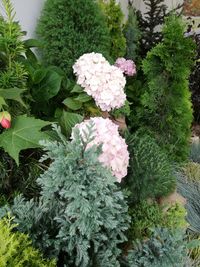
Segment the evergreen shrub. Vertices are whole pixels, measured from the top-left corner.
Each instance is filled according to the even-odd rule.
[[[150,198],[156,198],[167,195],[175,189],[175,176],[173,173],[173,167],[166,154],[162,149],[156,142],[155,138],[151,134],[147,132],[145,134],[144,129],[140,129],[134,134],[129,136],[127,141],[129,149],[130,155],[130,164],[128,175],[126,179],[126,185],[128,186],[128,190],[130,190],[130,196],[131,202],[136,202]]]
[[[192,110],[190,97],[191,97],[188,86],[188,79],[193,61],[194,57],[194,48],[195,46],[192,40],[184,37],[184,24],[181,19],[175,15],[172,15],[166,19],[163,29],[163,41],[155,47],[148,53],[146,58],[143,62],[143,70],[147,80],[145,91],[141,98],[142,106],[140,116],[141,114],[141,122],[148,127],[154,132],[158,142],[168,153],[172,159],[179,162],[187,159],[189,151],[189,140],[191,132],[190,128],[192,120]]]
[[[99,0],[100,6],[105,14],[106,18],[107,25],[109,29],[111,40],[111,45],[110,54],[113,60],[115,60],[119,57],[124,57],[125,53],[126,53],[126,40],[123,34],[123,27],[124,29],[123,20],[124,16],[120,6],[120,4],[116,3],[116,0],[109,0],[107,1],[103,0]]]
[[[186,221],[186,211],[184,207],[177,203],[174,204],[168,207],[162,206],[155,202],[142,201],[142,202],[137,204],[133,207],[131,207],[129,213],[131,217],[131,223],[129,231],[129,239],[132,240],[140,239],[141,240],[151,236],[151,229],[159,227],[163,227],[171,229],[179,228],[186,229],[188,225]]]
[[[38,250],[37,250],[32,247],[32,243],[27,235],[14,231],[15,225],[12,224],[12,220],[9,216],[8,219],[4,218],[0,220],[0,266],[3,267],[55,267],[56,265],[54,261],[48,261],[44,260]]]
[[[151,267],[178,267],[191,266],[187,265],[188,261],[188,256],[187,243],[185,239],[185,230],[179,229],[171,230],[164,228],[156,228],[152,233],[152,235],[149,240],[145,241],[139,241],[135,242],[134,250],[129,253],[129,263],[131,267],[142,267],[146,266]]]
[[[96,52],[102,53],[105,57],[109,57],[110,45],[109,29],[107,28],[105,18],[96,2],[92,0],[47,0],[44,5],[37,29],[38,37],[42,40],[43,44],[42,54],[44,63],[57,66],[63,69],[68,77],[72,77],[72,66],[79,57],[85,53]]]
[[[126,43],[127,47],[126,52],[126,58],[135,61],[138,56],[139,48],[139,42],[141,37],[141,33],[137,16],[136,11],[133,7],[129,6],[128,20],[124,28],[124,35],[126,39]]]
[[[31,199],[27,202],[21,195],[15,198],[13,206],[10,208],[6,206],[0,210],[1,217],[9,211],[14,215],[18,230],[29,234],[33,241],[34,245],[44,251],[45,255],[58,258],[58,265],[90,267],[96,266],[103,267],[119,267],[118,257],[122,253],[118,246],[126,240],[125,232],[128,228],[129,217],[128,214],[128,207],[122,193],[118,188],[116,178],[111,175],[110,171],[104,168],[99,162],[98,157],[101,152],[101,148],[94,146],[86,150],[87,143],[92,142],[93,126],[89,126],[89,134],[85,134],[83,141],[78,131],[74,133],[74,141],[70,143],[57,131],[62,141],[46,142],[43,143],[46,153],[43,160],[50,158],[52,162],[47,171],[39,177],[37,181],[41,188],[41,195],[38,200]]]

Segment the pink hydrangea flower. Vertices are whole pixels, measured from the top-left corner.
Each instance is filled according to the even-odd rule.
[[[136,73],[136,67],[135,63],[131,60],[127,60],[124,58],[118,58],[115,63],[115,66],[119,68],[119,70],[120,68],[122,72],[128,76],[134,76]]]
[[[114,176],[116,177],[118,182],[121,182],[122,178],[127,175],[127,170],[129,162],[129,155],[127,145],[124,140],[120,135],[118,131],[118,126],[109,119],[104,119],[100,117],[95,117],[76,125],[72,130],[72,140],[73,138],[73,132],[75,128],[79,128],[81,134],[84,136],[84,131],[88,132],[87,131],[87,126],[93,123],[95,131],[94,134],[94,140],[88,144],[89,147],[95,144],[98,145],[102,144],[102,153],[99,157],[99,160],[104,166],[109,168]]]
[[[95,101],[96,105],[100,107],[102,111],[110,111],[111,109],[120,108],[125,104],[126,96],[124,92],[124,88],[126,83],[126,80],[122,72],[119,68],[115,66],[111,66],[107,60],[100,53],[91,53],[85,54],[79,58],[76,62],[73,67],[74,72],[77,77],[77,82],[80,86],[84,88],[84,90],[88,95],[92,96]]]

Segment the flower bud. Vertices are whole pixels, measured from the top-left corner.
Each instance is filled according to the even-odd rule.
[[[6,111],[4,111],[0,113],[0,123],[3,128],[7,129],[11,127],[11,115]]]

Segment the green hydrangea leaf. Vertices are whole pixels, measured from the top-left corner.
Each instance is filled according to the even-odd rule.
[[[0,136],[0,147],[4,148],[5,151],[14,159],[18,166],[19,164],[19,154],[21,150],[24,150],[30,148],[35,148],[40,147],[39,142],[41,140],[48,139],[48,135],[44,132],[41,132],[41,128],[50,124],[52,124],[50,122],[39,120],[41,119],[36,119],[32,117],[27,117],[23,115],[16,118],[12,123],[12,125],[10,129],[4,131]]]
[[[69,97],[70,98],[66,98],[63,102],[64,105],[73,110],[77,110],[81,108],[82,107],[82,103],[81,102]]]

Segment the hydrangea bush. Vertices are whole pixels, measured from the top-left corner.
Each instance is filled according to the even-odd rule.
[[[95,101],[97,106],[101,108],[102,111],[111,111],[111,109],[119,108],[124,106],[126,98],[125,94],[124,89],[126,81],[122,71],[118,67],[110,65],[110,64],[100,53],[96,53],[88,53],[81,56],[76,62],[73,67],[74,72],[77,77],[77,83],[82,87],[83,87],[85,92],[89,95],[93,97]]]
[[[124,58],[118,58],[115,63],[115,66],[119,68],[125,75],[130,76],[134,76],[136,73],[136,67],[135,63],[131,60],[127,60]]]
[[[78,128],[83,138],[84,138],[84,134],[88,131],[88,128],[91,123],[94,124],[94,139],[88,145],[88,148],[95,144],[96,145],[102,145],[102,152],[99,157],[99,161],[105,166],[111,168],[112,174],[116,177],[118,182],[121,182],[122,178],[127,175],[127,170],[129,162],[129,155],[128,151],[127,146],[124,139],[120,136],[118,130],[118,126],[109,119],[104,119],[100,117],[95,117],[78,124],[74,127],[72,131],[72,140],[74,137],[74,133],[73,135],[74,130]]]

